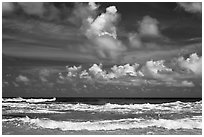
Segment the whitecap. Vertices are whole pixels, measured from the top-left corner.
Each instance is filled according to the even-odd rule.
[[[38,119],[32,119],[28,117],[24,118],[19,118],[18,120],[22,121],[22,122],[30,124],[32,126],[41,128],[58,129],[65,131],[68,130],[90,130],[88,131],[96,130],[108,130],[127,129],[141,128],[156,127],[160,127],[168,129],[168,130],[173,129],[202,129],[202,117],[197,117],[178,119],[174,120],[164,119],[157,119],[159,120],[153,119],[148,119],[150,120],[136,118],[132,118],[115,120],[110,120],[90,121],[79,122],[73,121],[58,121],[47,119],[42,119],[36,118]]]
[[[14,98],[2,99],[3,102],[21,102],[27,100],[20,97],[17,98]]]
[[[42,104],[31,103],[23,102],[14,102],[16,103],[8,102],[3,102],[2,105],[3,107],[7,107],[15,109],[26,109],[41,110],[66,111],[75,111],[94,112],[105,112],[103,113],[110,112],[118,113],[127,114],[125,113],[138,114],[148,112],[163,114],[174,113],[183,113],[187,112],[194,113],[202,113],[202,102],[183,102],[177,101],[177,102],[158,104],[152,104],[148,103],[144,104],[123,104],[125,105],[107,103],[103,105],[95,105],[79,103],[75,104],[60,103]]]
[[[16,98],[14,98],[2,99],[3,102],[22,102],[35,103],[49,102],[56,101],[56,98],[48,99],[41,99],[43,98],[39,99],[31,99],[33,98],[29,99],[25,99],[20,97]]]

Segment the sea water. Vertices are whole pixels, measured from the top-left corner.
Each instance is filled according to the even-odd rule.
[[[158,99],[118,98],[46,98],[2,98],[2,134],[50,134],[116,134],[136,135],[145,134],[155,134],[160,135],[164,134],[171,135],[188,134],[186,135],[195,134],[202,134],[202,99]]]

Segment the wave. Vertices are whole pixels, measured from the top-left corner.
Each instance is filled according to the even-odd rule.
[[[52,110],[40,109],[33,109],[35,110],[29,109],[17,109],[13,110],[7,110],[4,112],[2,113],[4,114],[8,114],[21,113],[22,114],[29,113],[44,114],[54,114],[63,113],[67,113],[65,112],[56,111]]]
[[[31,99],[33,98],[29,99],[24,99],[20,97],[16,98],[14,98],[2,99],[3,102],[22,102],[35,103],[49,102],[57,100],[55,99],[57,98],[47,99]]]
[[[13,110],[25,109],[25,110],[29,109],[36,110],[43,110],[62,111],[79,111],[98,112],[105,112],[126,113],[130,113],[135,114],[147,112],[152,112],[161,114],[162,113],[177,113],[181,112],[181,113],[185,112],[198,113],[202,113],[202,101],[194,102],[183,102],[177,101],[177,102],[158,104],[148,104],[150,103],[142,104],[134,104],[124,105],[114,104],[108,103],[104,105],[92,105],[80,103],[74,104],[61,103],[41,104],[32,104],[24,102],[16,103],[6,102],[2,103],[2,106],[5,107],[13,108]]]
[[[9,121],[9,122],[17,120],[26,123],[30,124],[32,126],[40,128],[57,129],[64,130],[62,131],[71,130],[108,130],[127,129],[143,128],[154,127],[159,127],[169,129],[167,130],[174,129],[202,129],[202,116],[194,116],[196,117],[172,120],[164,119],[148,119],[150,120],[145,119],[133,118],[114,120],[110,120],[90,121],[79,122],[73,121],[58,121],[47,119],[43,119],[35,118],[37,119],[32,119],[28,117],[23,118],[19,118],[4,120],[2,121]]]

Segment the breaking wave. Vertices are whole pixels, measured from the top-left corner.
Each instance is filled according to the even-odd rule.
[[[33,98],[29,99],[25,99],[20,97],[16,98],[14,98],[2,99],[3,102],[22,102],[35,103],[49,102],[57,100],[55,99],[57,98],[47,99],[31,99]]]
[[[4,121],[14,121],[16,120],[24,123],[28,123],[31,126],[41,128],[55,129],[59,129],[64,131],[69,130],[87,130],[91,131],[96,130],[108,130],[127,129],[142,128],[155,127],[159,127],[169,129],[202,129],[202,116],[195,116],[191,118],[175,119],[176,120],[163,119],[147,119],[131,118],[115,120],[110,120],[90,121],[85,121],[81,122],[73,121],[58,121],[47,119],[43,119],[35,118],[37,119],[32,119],[28,117],[23,118],[19,118],[3,120]]]
[[[175,101],[177,102],[158,104],[148,104],[150,103],[142,104],[131,104],[123,105],[107,103],[103,105],[94,105],[79,103],[76,104],[62,103],[36,104],[34,103],[32,104],[24,102],[15,103],[9,102],[3,102],[2,104],[3,108],[9,107],[10,108],[14,108],[12,109],[6,110],[7,113],[12,110],[11,114],[12,113],[21,111],[25,113],[29,110],[39,110],[43,112],[43,110],[48,111],[65,112],[66,111],[77,111],[96,112],[104,112],[125,113],[130,113],[135,114],[142,113],[150,111],[152,112],[161,114],[162,113],[174,113],[185,112],[202,113],[202,101],[192,102],[185,102]]]

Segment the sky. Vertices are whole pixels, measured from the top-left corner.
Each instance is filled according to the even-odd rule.
[[[196,2],[188,3],[183,2],[181,3],[168,2],[162,3],[156,2],[152,3],[148,2],[134,2],[81,3],[48,3],[38,2],[20,3],[2,2],[2,34],[3,78],[2,82],[3,88],[3,96],[68,96],[118,97],[201,97],[202,89],[202,12],[201,3]]]

